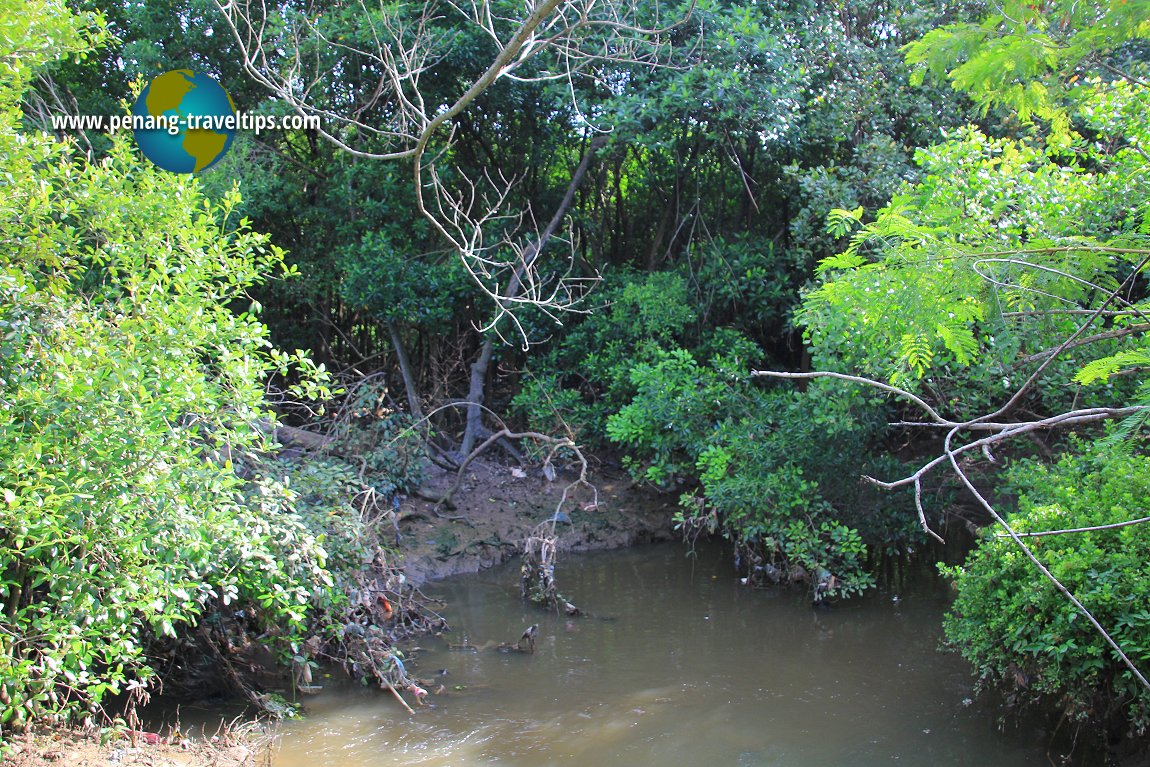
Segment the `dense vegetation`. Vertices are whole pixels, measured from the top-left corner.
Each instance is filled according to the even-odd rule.
[[[0,49],[0,147],[6,184],[0,208],[0,328],[0,605],[0,732],[22,729],[29,721],[93,720],[102,725],[107,701],[146,702],[159,663],[169,659],[168,682],[193,680],[205,659],[222,666],[219,653],[256,635],[282,659],[310,663],[305,638],[339,636],[352,579],[373,551],[349,502],[362,483],[354,472],[317,462],[297,469],[278,465],[271,456],[275,417],[266,391],[273,374],[296,380],[287,396],[328,398],[327,373],[300,354],[273,349],[248,290],[268,280],[291,276],[280,250],[235,211],[242,201],[234,189],[210,200],[197,180],[162,172],[141,162],[125,137],[117,137],[97,163],[52,136],[22,128],[21,99],[37,69],[64,56],[82,57],[107,34],[100,18],[48,3],[27,14],[5,6]],[[393,482],[410,480],[392,466]]]
[[[150,675],[149,654],[238,600],[289,657],[307,633],[324,630],[363,551],[319,541],[344,490],[390,496],[419,482],[418,453],[452,466],[507,420],[587,446],[679,500],[684,534],[721,533],[735,542],[747,582],[804,581],[817,599],[851,596],[873,585],[867,552],[913,549],[950,522],[995,523],[967,564],[950,570],[959,594],[945,631],[983,680],[1019,702],[1042,700],[1079,721],[1144,734],[1148,722],[1145,525],[1035,538],[1004,535],[1105,525],[1145,516],[1146,268],[1150,255],[1148,2],[1045,3],[793,2],[758,4],[557,3],[545,36],[510,2],[474,19],[460,6],[271,3],[257,19],[205,0],[170,0],[91,11],[83,2],[3,8],[3,231],[0,602],[5,727],[45,713],[71,715]],[[196,182],[150,170],[125,142],[94,134],[67,144],[42,132],[53,109],[106,113],[131,94],[133,79],[188,65],[218,76],[243,110],[324,114],[326,130],[240,136],[225,162]],[[376,422],[359,473],[328,459],[290,470],[269,468],[272,384],[326,397],[324,370],[355,371],[351,400],[399,415]],[[398,449],[402,424],[427,443]],[[303,419],[306,409],[283,402],[278,415]],[[772,380],[769,370],[793,370],[800,380]]]
[[[204,199],[197,182],[142,167],[122,139],[101,163],[87,163],[46,134],[20,131],[19,103],[34,66],[65,55],[82,54],[103,32],[96,18],[71,18],[55,7],[14,27],[10,8],[4,41],[3,156],[8,184],[3,205],[3,396],[0,437],[4,500],[0,558],[5,596],[0,649],[4,727],[18,727],[28,719],[96,710],[106,696],[146,685],[153,672],[145,654],[150,645],[176,638],[218,604],[253,610],[260,625],[277,626],[284,645],[300,640],[310,609],[327,599],[326,555],[315,534],[291,511],[289,489],[253,468],[245,481],[232,465],[266,445],[258,421],[266,416],[263,381],[271,370],[294,360],[266,349],[266,331],[250,314],[233,312],[230,304],[280,265],[283,254],[234,215],[234,195],[215,203]]]

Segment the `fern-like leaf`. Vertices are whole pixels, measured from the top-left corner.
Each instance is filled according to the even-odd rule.
[[[1083,366],[1074,377],[1075,382],[1085,385],[1100,381],[1106,381],[1121,369],[1141,365],[1150,365],[1150,348],[1127,350],[1092,361]]]
[[[848,251],[829,257],[820,262],[817,271],[820,276],[829,270],[838,269],[844,270],[857,268],[867,263],[866,259],[851,251]]]
[[[961,322],[952,320],[948,322],[939,323],[936,328],[936,332],[948,350],[954,354],[956,360],[963,365],[969,365],[977,355],[979,346],[976,338],[970,327]]]
[[[929,367],[934,357],[929,337],[918,333],[907,333],[902,336],[900,343],[900,355],[902,359],[914,372],[917,378],[921,378]]]

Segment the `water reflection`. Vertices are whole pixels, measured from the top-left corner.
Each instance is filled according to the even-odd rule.
[[[412,718],[385,696],[366,690],[330,690],[309,701],[309,719],[286,725],[274,767],[421,765],[535,765],[576,764],[784,766],[926,764],[1001,766],[1048,764],[1040,740],[1018,732],[999,735],[987,710],[965,704],[971,685],[959,659],[937,652],[945,588],[926,572],[893,602],[890,593],[877,593],[830,610],[812,610],[802,593],[747,590],[737,585],[719,548],[704,548],[696,559],[686,559],[681,546],[662,546],[565,558],[560,562],[559,585],[566,596],[592,614],[578,619],[542,614],[519,603],[515,568],[441,582],[426,590],[448,600],[446,615],[454,630],[450,637],[427,639],[419,655],[418,676],[441,683],[445,691]],[[534,656],[448,649],[450,642],[515,641],[526,626],[541,624]]]

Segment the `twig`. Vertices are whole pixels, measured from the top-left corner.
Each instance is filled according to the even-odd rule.
[[[1073,343],[1064,347],[1062,351],[1100,341],[1113,339],[1150,330],[1150,323],[1140,323],[1078,339]],[[1029,356],[1015,362],[1013,366],[1019,366],[1044,359],[1059,350],[1047,350]]]
[[[396,689],[389,680],[385,679],[383,681],[386,687],[409,713],[414,716],[415,712]]]
[[[918,396],[901,388],[863,377],[827,371],[804,372],[752,371],[752,377],[768,377],[786,379],[811,379],[828,377],[866,385],[875,388],[888,392],[909,400],[923,409],[934,422],[939,425],[948,425],[953,423],[944,418],[932,407]]]
[[[556,437],[537,432],[513,432],[505,427],[493,433],[482,443],[475,448],[461,463],[452,486],[435,502],[451,508],[454,495],[462,484],[466,469],[479,455],[501,439],[511,439],[516,440],[533,439],[552,445],[552,447],[544,463],[548,463],[559,449],[566,448],[574,451],[581,464],[581,472],[579,478],[564,488],[555,516],[561,508],[567,497],[571,488],[579,484],[585,484],[592,487],[586,477],[588,466],[586,459],[574,441],[566,437]]]

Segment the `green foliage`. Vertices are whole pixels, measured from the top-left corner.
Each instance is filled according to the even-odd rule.
[[[786,176],[796,185],[794,196],[802,205],[788,227],[788,232],[793,241],[794,260],[801,262],[804,273],[820,259],[838,250],[842,237],[862,219],[863,209],[881,206],[905,183],[916,179],[919,172],[912,160],[912,153],[889,135],[876,132],[849,149],[849,154],[842,160],[806,167],[796,162],[785,167]],[[842,218],[849,212],[849,220]]]
[[[764,8],[706,0],[692,5],[684,23],[675,35],[683,43],[672,52],[673,69],[663,72],[637,67],[625,87],[609,102],[614,124],[632,140],[638,140],[643,147],[657,148],[660,136],[667,127],[673,130],[685,121],[697,121],[702,132],[741,136],[768,127],[774,140],[792,131],[799,102],[799,87],[806,77],[782,38],[783,32],[772,21]],[[695,40],[705,40],[704,45],[691,45]],[[688,8],[684,5],[675,10],[682,14]]]
[[[330,430],[334,449],[340,454],[355,457],[360,485],[389,500],[394,494],[407,492],[419,486],[424,478],[426,452],[423,433],[413,424],[410,415],[390,409],[385,402],[386,392],[381,393],[368,386],[361,385],[350,393],[344,403],[343,412],[348,415]]]
[[[571,429],[581,440],[604,438],[625,452],[623,463],[636,478],[667,490],[692,486],[678,520],[688,535],[702,528],[729,536],[751,558],[814,581],[819,571],[835,578],[829,594],[845,596],[862,591],[872,583],[861,557],[864,543],[897,547],[917,538],[909,502],[894,502],[859,482],[842,481],[873,467],[897,471],[889,462],[869,459],[884,427],[883,410],[857,392],[817,385],[802,394],[788,386],[772,392],[747,376],[764,355],[747,335],[770,325],[777,310],[771,271],[774,249],[741,239],[712,242],[699,248],[697,266],[689,274],[611,275],[605,290],[607,308],[572,328],[533,368],[515,402],[536,428]]]
[[[1009,539],[989,534],[962,567],[946,569],[957,585],[958,595],[945,621],[946,639],[972,663],[982,686],[1002,688],[1014,702],[1050,701],[1074,721],[1108,725],[1120,722],[1133,733],[1144,734],[1150,724],[1150,697],[1085,618],[1047,581]],[[1018,511],[1007,519],[1018,532],[1100,526],[1145,516],[1150,489],[1150,456],[1117,452],[1098,442],[1076,444],[1052,466],[1029,460],[1015,464],[1007,474],[1009,489],[1019,496]],[[1115,529],[1025,539],[1042,562],[1090,610],[1140,669],[1150,665],[1150,577],[1150,527],[1144,524]]]
[[[1120,109],[1122,103],[1142,103],[1144,88],[1125,86],[1106,89],[1106,123],[1092,116],[1089,121],[1108,138],[1080,146],[1079,159],[1056,158],[1034,140],[993,139],[970,127],[946,143],[917,153],[923,179],[904,188],[871,222],[856,230],[846,251],[821,263],[822,283],[807,295],[797,319],[805,326],[817,367],[859,371],[904,386],[939,393],[962,414],[977,415],[1018,382],[1018,368],[1034,351],[1054,346],[1077,326],[1073,313],[1057,311],[1068,307],[1093,308],[1127,276],[1142,254],[1141,211],[1150,197],[1142,164],[1124,144],[1140,142],[1147,129],[1146,113]],[[1102,379],[1139,357],[1113,334],[1050,365],[1036,394],[1050,411],[1069,403],[1072,391],[1063,387],[1084,363],[1089,366],[1075,377],[1080,384]],[[1090,397],[1112,398],[1112,393],[1093,389]],[[1132,321],[1121,316],[1112,323],[1119,329]],[[1104,111],[1100,104],[1090,111],[1095,116]],[[841,213],[831,224],[841,227]]]
[[[0,69],[6,80],[0,100],[0,108],[10,109],[23,98],[26,89],[37,71],[45,66],[66,58],[80,61],[88,57],[94,47],[106,39],[108,32],[104,15],[91,11],[73,15],[62,2],[43,0],[31,8],[25,9],[13,0],[5,0],[0,10],[3,14],[3,25],[0,29]]]
[[[465,300],[471,286],[465,270],[456,258],[444,263],[440,259],[410,257],[410,247],[396,247],[387,236],[377,230],[363,236],[359,243],[342,251],[338,259],[343,274],[339,288],[340,294],[352,306],[365,308],[373,315],[382,319],[433,330],[444,327],[455,314],[460,304]]]
[[[329,612],[338,612],[348,594],[358,587],[358,578],[364,568],[378,552],[382,542],[396,535],[393,514],[397,507],[397,495],[417,487],[423,476],[423,443],[419,435],[403,425],[406,419],[393,414],[376,428],[374,423],[361,424],[349,429],[350,433],[337,441],[340,452],[355,456],[355,463],[330,455],[312,455],[282,466],[292,492],[297,512],[309,530],[322,531],[322,541],[327,554],[327,568],[334,582]]]
[[[908,526],[883,528],[884,515],[867,519],[873,503],[857,484],[843,486],[843,472],[857,473],[865,463],[865,446],[879,424],[860,422],[851,410],[860,400],[818,393],[766,392],[745,379],[699,363],[688,351],[661,352],[654,363],[636,365],[631,373],[637,391],[631,402],[607,419],[607,435],[629,451],[625,461],[635,476],[664,487],[697,480],[700,496],[685,494],[678,522],[688,533],[701,528],[722,532],[736,542],[751,564],[751,576],[769,566],[777,573],[794,573],[795,579],[816,581],[816,573],[826,573],[826,596],[850,596],[873,586],[873,578],[864,570],[865,548],[862,534],[844,522],[849,519],[886,545],[910,537]],[[909,509],[901,509],[903,521],[913,519]]]
[[[1024,228],[1039,232],[1048,226],[1061,226],[1065,215],[1075,215],[1066,202],[1077,191],[1082,196],[1081,175],[1052,163],[1039,151],[1023,142],[991,139],[970,129],[953,142],[918,153],[925,175],[919,183],[904,190],[879,212],[876,220],[857,231],[848,250],[820,265],[826,281],[806,298],[799,320],[808,327],[808,338],[819,353],[848,362],[851,367],[904,384],[948,363],[968,365],[980,349],[976,326],[991,312],[980,299],[989,298],[980,271],[995,269],[964,248],[965,243],[990,241],[1003,249],[1021,245]],[[877,250],[878,261],[868,262]]]
[[[324,546],[293,510],[293,495],[279,473],[257,456],[271,450],[265,435],[274,418],[263,403],[264,386],[272,373],[301,375],[301,390],[324,394],[326,374],[301,355],[272,352],[247,289],[281,270],[282,253],[233,214],[239,201],[234,192],[215,205],[205,200],[196,181],[140,165],[123,139],[113,142],[107,159],[92,165],[42,133],[21,131],[15,106],[31,73],[26,65],[69,54],[90,40],[86,24],[51,2],[24,9],[2,8],[0,60],[12,75],[0,88],[0,161],[8,181],[0,208],[0,675],[0,728],[19,729],[35,718],[91,717],[108,697],[150,680],[155,673],[148,653],[156,641],[186,633],[210,611],[244,609],[268,642],[286,653],[332,600]],[[23,56],[48,42],[42,56]]]
[[[530,424],[532,430],[550,434],[579,434],[585,439],[591,434],[588,423],[601,420],[601,414],[595,406],[586,404],[579,389],[564,387],[561,374],[551,371],[527,371],[511,404],[513,409]]]
[[[817,367],[861,372],[912,389],[958,421],[994,411],[1042,366],[1020,395],[1009,418],[1039,417],[1081,407],[1146,404],[1147,386],[1137,380],[1146,357],[1138,319],[1145,311],[1144,271],[1150,253],[1145,216],[1150,199],[1144,147],[1149,127],[1137,55],[1118,61],[1120,47],[1149,33],[1144,3],[1006,3],[999,16],[943,27],[906,48],[908,60],[950,80],[984,107],[1008,107],[1023,121],[1042,117],[1051,130],[1000,139],[972,126],[948,135],[944,143],[916,153],[922,176],[903,187],[870,223],[844,210],[829,222],[835,234],[852,234],[844,252],[821,263],[820,284],[807,294],[800,313]],[[1142,735],[1150,722],[1147,694],[1107,648],[1102,638],[1009,539],[988,536],[963,568],[950,569],[960,593],[946,622],[947,638],[973,663],[983,685],[1003,688],[1012,702],[1050,701],[1076,721],[1124,725]],[[1007,491],[1019,494],[1019,509],[1009,520],[1020,532],[1102,525],[1144,515],[1146,463],[1135,434],[1147,418],[1140,412],[1105,439],[1087,446],[1077,443],[1052,468],[1023,460],[1007,474]],[[1111,630],[1140,666],[1147,663],[1146,532],[1141,526],[1028,539],[1040,559]],[[1094,66],[1104,77],[1084,77]]]
[[[612,322],[624,328],[631,334],[640,334],[644,338],[665,343],[678,336],[695,318],[694,313],[688,302],[685,282],[680,276],[670,273],[656,272],[641,280],[625,281],[617,299],[612,302]]]
[[[1069,85],[1084,68],[1097,67],[1111,76],[1116,68],[1110,59],[1125,43],[1150,38],[1150,5],[1143,0],[1107,0],[1085,3],[1064,1],[1034,3],[1012,0],[998,7],[998,12],[979,21],[952,24],[933,30],[905,48],[908,63],[916,65],[915,82],[922,83],[926,75],[948,78],[955,88],[971,95],[985,111],[996,105],[1006,105],[1025,121],[1035,116],[1051,121],[1059,143],[1068,140],[1069,114],[1064,103]]]
[[[606,434],[606,419],[629,401],[635,390],[631,369],[637,364],[655,361],[662,358],[664,348],[673,348],[693,330],[697,315],[690,303],[686,281],[675,273],[660,273],[642,276],[625,274],[609,275],[600,296],[605,306],[567,331],[560,342],[532,366],[532,373],[512,403],[514,409],[534,427],[546,429],[563,422],[579,440],[602,441]]]
[[[744,235],[717,238],[696,244],[680,271],[691,288],[699,326],[699,340],[713,356],[721,353],[733,359],[738,358],[744,367],[755,364],[763,357],[762,350],[786,330],[799,285],[798,278],[806,276],[796,271],[788,254],[759,238]],[[731,330],[747,340],[740,343],[731,335]],[[747,341],[755,342],[755,347],[748,347]]]
[[[906,499],[893,499],[862,483],[859,474],[901,471],[900,466],[872,459],[872,445],[882,428],[882,410],[857,394],[828,387],[813,387],[808,392],[778,391],[743,391],[749,402],[732,403],[729,418],[711,433],[697,463],[703,508],[688,496],[679,520],[689,528],[701,525],[723,530],[740,547],[749,562],[783,577],[797,565],[812,579],[820,569],[836,577],[831,596],[850,596],[874,584],[865,569],[864,544],[895,548],[917,541],[921,533],[913,527],[913,512]],[[753,565],[749,575],[754,580],[767,580]]]
[[[632,457],[627,460],[638,476],[657,485],[666,485],[691,472],[719,423],[726,418],[732,402],[733,390],[714,370],[702,367],[687,350],[677,349],[667,352],[656,350],[654,362],[635,365],[630,372],[630,379],[636,390],[633,400],[608,419],[606,433],[611,440],[643,456],[642,466]]]
[[[834,585],[819,593],[828,597],[846,597],[863,592],[874,584],[874,579],[865,569],[866,547],[859,532],[837,520],[834,508],[820,496],[818,483],[805,479],[801,468],[793,463],[781,461],[772,466],[749,465],[756,456],[734,444],[718,464],[706,454],[700,458],[700,464],[707,464],[700,478],[706,494],[706,507],[721,520],[724,531],[733,539],[749,562],[748,579],[757,583],[786,579],[815,581],[821,571],[834,576]],[[687,497],[679,521],[681,525],[696,526],[703,522],[693,499]]]

